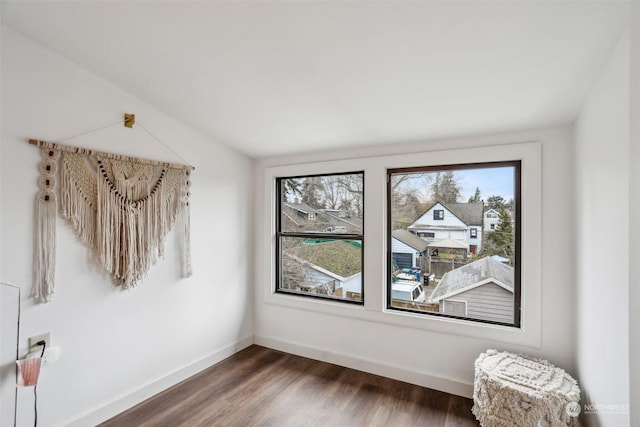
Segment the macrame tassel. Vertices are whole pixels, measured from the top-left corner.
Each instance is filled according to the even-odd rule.
[[[43,149],[41,153],[43,158],[39,165],[40,174],[39,185],[41,189],[36,196],[35,215],[36,213],[35,248],[36,259],[35,264],[35,276],[34,297],[41,302],[46,302],[50,301],[54,292],[55,280],[56,236],[56,197],[54,191],[56,183],[55,178],[57,167],[56,161],[60,156],[60,152],[52,149]]]
[[[46,302],[50,301],[54,291],[56,248],[56,204],[54,192],[47,190],[43,190],[38,193],[36,201],[36,216],[37,220],[36,235],[36,283],[34,291],[34,295],[39,302]]]
[[[182,233],[183,240],[182,251],[183,257],[182,261],[183,269],[183,277],[190,277],[192,274],[191,251],[190,230],[190,195],[191,197],[190,189],[191,185],[190,176],[190,171],[184,171],[184,183],[181,187],[182,193],[181,202],[182,200],[183,222],[183,235]]]

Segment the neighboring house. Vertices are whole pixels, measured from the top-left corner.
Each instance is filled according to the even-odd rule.
[[[362,234],[363,230],[363,221],[361,217],[350,216],[347,211],[322,209],[318,214],[318,218],[326,224],[324,231],[330,232],[345,233]]]
[[[446,273],[429,298],[429,302],[440,304],[441,313],[476,319],[507,323],[514,323],[514,269],[490,257],[486,257]]]
[[[283,229],[290,230],[318,231],[320,232],[343,233],[362,234],[362,218],[355,217],[351,217],[348,212],[343,210],[315,209],[304,203],[284,202],[282,211],[283,217]]]
[[[350,213],[346,210],[334,209],[321,209],[322,212],[341,218],[348,218],[350,217]]]
[[[485,233],[494,231],[497,227],[499,222],[500,214],[499,210],[493,209],[489,209],[484,212],[484,219],[483,228]],[[512,211],[507,211],[511,219],[512,225],[514,225],[514,217]]]
[[[321,243],[310,242],[301,247],[292,250],[284,256],[288,263],[282,267],[286,270],[283,274],[291,280],[295,279],[293,283],[285,283],[288,281],[283,279],[283,287],[307,292],[346,297],[347,293],[361,294],[361,250],[354,244],[338,240]]]
[[[285,215],[289,215],[294,222],[297,220],[303,220],[312,221],[316,220],[319,211],[303,203],[297,203],[285,202],[283,211]]]
[[[482,247],[483,219],[484,202],[468,203],[450,203],[436,202],[428,208],[426,212],[407,228],[413,233],[429,242],[445,239],[450,239],[467,244],[471,254],[481,253]]]
[[[499,221],[499,212],[494,209],[490,209],[484,212],[484,223],[483,227],[485,232],[491,232],[495,230]]]
[[[425,240],[406,230],[400,229],[392,231],[392,257],[398,268],[420,268],[419,257],[424,255],[428,244]]]

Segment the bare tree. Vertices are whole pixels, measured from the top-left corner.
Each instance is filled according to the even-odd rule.
[[[356,216],[361,217],[364,210],[363,200],[364,190],[364,184],[362,175],[358,174],[351,174],[347,175],[339,175],[338,178],[341,186],[349,194],[349,201],[352,207],[355,211]]]

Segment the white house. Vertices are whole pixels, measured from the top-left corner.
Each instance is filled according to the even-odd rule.
[[[496,228],[500,220],[500,212],[497,210],[492,208],[492,209],[485,210],[484,214],[484,218],[483,229],[485,233],[494,231]],[[512,211],[507,211],[511,219],[512,226],[514,225],[515,221]]]
[[[426,212],[407,228],[409,230],[428,242],[432,242],[436,240],[450,239],[468,244],[470,254],[480,253],[482,246],[483,224],[483,202],[469,203],[449,203],[437,202],[428,208]]]
[[[494,209],[489,209],[484,212],[484,222],[483,226],[484,232],[490,232],[495,230],[499,221],[499,212]]]

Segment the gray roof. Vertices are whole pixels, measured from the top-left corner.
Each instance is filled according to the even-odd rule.
[[[355,228],[357,230],[350,230],[350,232],[362,232],[363,228],[363,219],[360,217],[350,217],[342,218],[332,213],[324,211],[319,211],[318,214],[329,223],[332,225],[345,225],[350,226]]]
[[[308,205],[304,203],[297,203],[285,202],[284,204],[289,207],[293,209],[307,213],[311,213],[318,212],[318,210],[313,208]]]
[[[427,249],[428,242],[408,231],[403,229],[397,229],[392,232],[392,237],[416,250],[416,251],[423,252]]]
[[[484,207],[484,202],[476,202],[474,203],[441,203],[459,218],[467,225],[483,225]]]
[[[445,274],[440,282],[431,295],[430,300],[439,300],[443,297],[457,294],[463,292],[474,285],[489,279],[493,279],[505,286],[509,290],[513,292],[514,286],[514,268],[495,260],[490,257],[485,257],[459,268],[450,271]]]

